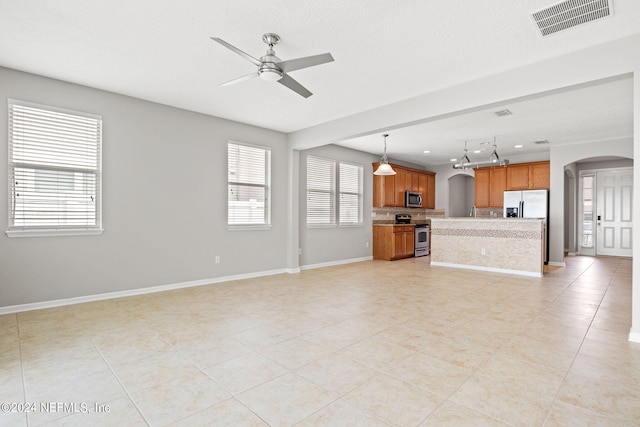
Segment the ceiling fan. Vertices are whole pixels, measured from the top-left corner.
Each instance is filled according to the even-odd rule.
[[[330,53],[323,54],[282,61],[276,56],[273,47],[280,41],[280,37],[276,34],[272,33],[267,33],[262,36],[262,41],[268,45],[268,49],[265,55],[257,59],[219,38],[215,37],[210,38],[249,61],[258,67],[258,71],[221,84],[220,86],[226,86],[256,77],[272,82],[277,82],[292,90],[307,99],[312,93],[298,82],[287,74],[289,72],[334,61],[334,59]]]

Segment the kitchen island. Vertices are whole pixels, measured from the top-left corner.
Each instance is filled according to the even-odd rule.
[[[431,265],[462,268],[538,277],[542,277],[544,269],[545,243],[545,223],[543,219],[501,218],[432,218],[431,223]]]

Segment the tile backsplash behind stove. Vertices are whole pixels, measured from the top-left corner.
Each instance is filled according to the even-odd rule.
[[[411,223],[418,224],[423,223],[434,217],[444,217],[444,209],[428,209],[406,208],[396,208],[391,207],[387,208],[372,208],[372,213],[375,213],[375,216],[372,216],[372,224],[393,224],[395,221],[395,214],[407,214],[411,215]]]

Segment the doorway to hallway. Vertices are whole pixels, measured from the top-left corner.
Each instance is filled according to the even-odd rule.
[[[583,171],[580,175],[580,214],[581,254],[589,255],[632,257],[632,214],[633,168],[620,168],[607,170]]]

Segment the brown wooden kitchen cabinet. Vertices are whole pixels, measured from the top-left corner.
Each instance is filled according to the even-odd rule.
[[[490,206],[490,170],[487,168],[479,168],[475,169],[474,190],[474,206],[478,208],[485,208]]]
[[[510,190],[549,189],[549,162],[537,162],[517,164],[498,167],[487,167],[474,169],[475,173],[474,189],[475,193],[475,207],[480,208],[503,207],[503,191]]]
[[[475,195],[475,206],[478,208],[501,207],[503,203],[503,194],[506,188],[506,168],[502,167],[488,167],[475,169],[474,191]]]
[[[498,167],[490,169],[490,186],[489,203],[489,207],[502,207],[504,202],[504,192],[506,188],[507,173],[508,169],[503,167]]]
[[[413,225],[373,225],[373,258],[379,260],[395,260],[414,256],[415,236],[415,230]]]
[[[384,176],[373,175],[373,207],[404,207],[404,195],[405,191],[414,191],[422,193],[422,208],[435,209],[435,173],[392,164],[393,169],[396,171],[396,175]],[[380,163],[373,163],[373,170],[377,169]]]
[[[549,188],[550,182],[550,163],[546,161],[544,162],[535,162],[511,165],[507,166],[507,190],[518,190],[541,189],[545,189]]]

